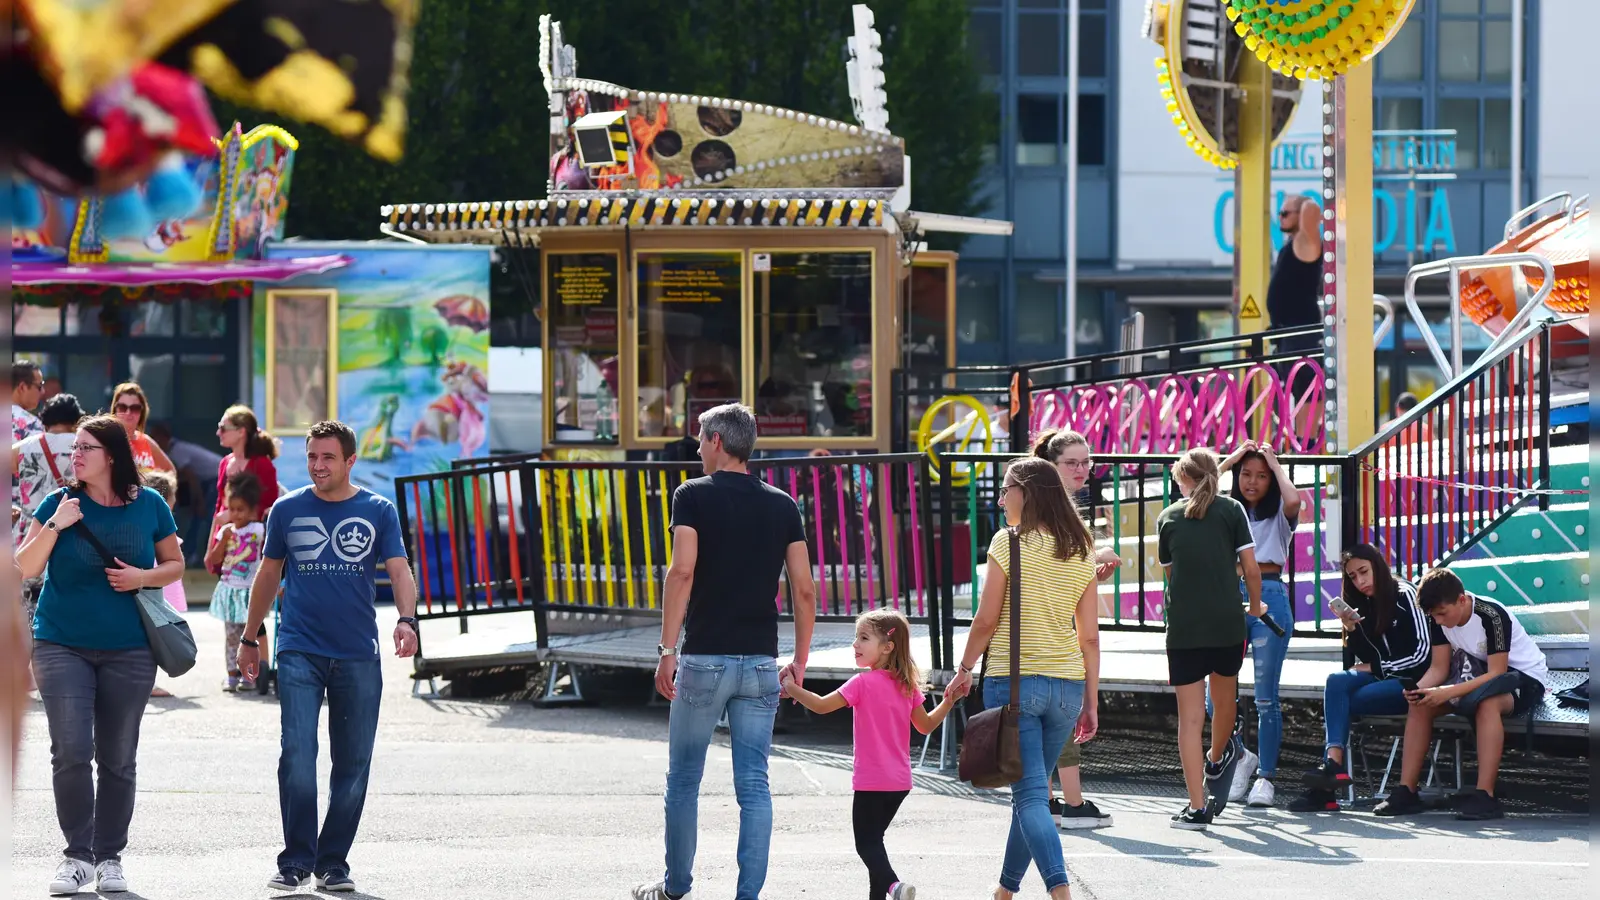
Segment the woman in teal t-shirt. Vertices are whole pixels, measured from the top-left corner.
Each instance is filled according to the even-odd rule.
[[[26,577],[44,576],[34,628],[33,671],[45,708],[52,747],[53,786],[59,825],[66,841],[65,856],[49,886],[51,893],[72,893],[96,881],[99,892],[128,890],[119,855],[125,847],[135,799],[135,766],[141,718],[155,680],[156,668],[133,596],[140,588],[160,588],[182,577],[183,564],[171,510],[158,494],[143,489],[127,434],[114,417],[99,416],[81,422],[74,438],[70,486],[51,494],[40,505],[16,558]],[[108,562],[84,535],[89,531],[114,557]],[[91,772],[91,761],[98,764],[98,784]]]

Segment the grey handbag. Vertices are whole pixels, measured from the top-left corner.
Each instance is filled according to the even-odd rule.
[[[132,593],[154,659],[159,668],[170,677],[179,677],[195,666],[197,655],[197,647],[189,624],[165,599],[162,588],[143,588]],[[81,521],[77,525],[83,536],[100,555],[108,568],[115,566],[115,557]]]

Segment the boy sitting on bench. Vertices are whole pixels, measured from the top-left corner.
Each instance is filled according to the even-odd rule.
[[[1540,702],[1550,679],[1544,655],[1514,615],[1498,602],[1468,594],[1459,578],[1446,568],[1435,568],[1421,579],[1416,602],[1440,627],[1452,651],[1451,667],[1445,675],[1430,669],[1406,695],[1410,705],[1405,731],[1401,784],[1373,811],[1380,816],[1399,816],[1423,811],[1417,789],[1437,717],[1454,712],[1473,722],[1478,762],[1477,789],[1461,797],[1456,818],[1466,820],[1501,819],[1504,809],[1493,794],[1505,738],[1503,716],[1521,716]]]

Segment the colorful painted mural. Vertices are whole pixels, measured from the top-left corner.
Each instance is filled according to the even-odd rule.
[[[327,297],[336,309],[337,330],[322,356],[335,376],[330,390],[299,392],[295,398],[322,397],[320,409],[333,405],[333,415],[355,428],[359,444],[354,482],[392,499],[394,477],[448,469],[454,459],[488,454],[489,247],[423,246],[364,242],[296,243],[265,245],[266,259],[335,252],[355,259],[346,268],[296,280],[291,289],[257,288],[254,310],[254,399],[262,411],[278,399],[268,380],[269,310],[286,310],[285,298]],[[279,467],[281,481],[291,489],[310,483],[302,465],[305,421],[292,433],[280,422],[277,426],[286,463]],[[298,348],[272,348],[272,356],[319,343],[300,339]],[[313,326],[326,307],[319,306],[305,320]],[[272,325],[277,334],[290,333],[279,320]]]

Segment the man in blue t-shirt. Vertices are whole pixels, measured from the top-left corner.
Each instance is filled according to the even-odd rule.
[[[315,424],[307,433],[307,466],[313,485],[281,496],[269,513],[263,558],[252,586],[249,611],[239,651],[239,666],[248,679],[256,679],[260,656],[256,636],[282,584],[283,594],[278,635],[277,676],[282,732],[279,777],[280,805],[285,844],[269,888],[297,892],[315,882],[319,890],[355,891],[347,858],[363,810],[383,686],[375,608],[375,572],[381,564],[391,583],[399,619],[393,635],[396,657],[412,657],[417,650],[416,587],[405,552],[398,516],[393,503],[349,482],[356,455],[356,437],[349,425],[334,421]],[[324,695],[329,707],[329,745],[332,764],[329,807],[319,836],[317,828],[317,729]]]

